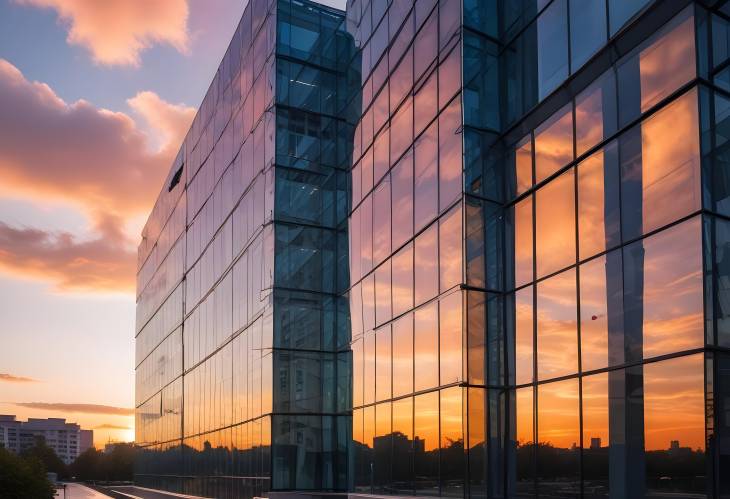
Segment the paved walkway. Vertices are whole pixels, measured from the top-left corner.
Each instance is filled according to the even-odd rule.
[[[77,483],[67,483],[64,496],[64,489],[57,490],[55,497],[59,499],[109,499],[109,496],[103,494]]]

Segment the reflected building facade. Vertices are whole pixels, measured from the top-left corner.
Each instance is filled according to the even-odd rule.
[[[728,331],[725,257],[728,193],[725,121],[728,115],[730,6],[724,2],[592,0],[421,0],[414,2],[348,1],[348,20],[357,46],[362,77],[362,106],[354,143],[350,221],[350,299],[353,363],[353,489],[361,493],[503,498],[540,497],[730,497],[727,404]]]
[[[349,402],[349,330],[346,301],[342,296],[347,287],[347,181],[354,124],[343,111],[354,78],[346,64],[355,48],[345,28],[345,13],[304,0],[251,0],[246,9],[144,229],[139,250],[136,353],[136,442],[140,446],[135,475],[137,485],[206,497],[248,497],[264,495],[275,489],[347,489],[347,452],[350,429]]]
[[[233,497],[313,490],[371,494],[506,498],[541,497],[626,498],[657,497],[730,497],[730,283],[730,185],[728,148],[730,105],[730,3],[708,0],[348,0],[346,13],[298,0],[252,0],[144,230],[138,275],[137,398],[138,484],[204,496]]]

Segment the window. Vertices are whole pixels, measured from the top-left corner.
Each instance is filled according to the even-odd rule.
[[[391,403],[387,402],[375,405],[375,429],[373,441],[373,483],[377,488],[377,490],[384,490],[390,479],[392,426]]]
[[[700,209],[700,171],[697,90],[692,90],[620,137],[619,141],[621,164],[623,234],[625,239],[635,238]]]
[[[532,197],[527,197],[515,205],[512,211],[514,238],[514,284],[516,288],[533,280],[533,250]]]
[[[577,168],[578,180],[578,219],[579,241],[579,258],[583,260],[595,254],[620,244],[619,176],[618,167],[618,151],[617,144],[615,141],[608,144],[604,149],[597,151],[579,164]]]
[[[389,178],[385,178],[373,193],[372,201],[373,213],[373,262],[375,266],[391,254],[391,222],[390,218],[391,214],[391,187]]]
[[[390,399],[392,395],[391,384],[391,362],[392,358],[391,351],[391,329],[390,324],[376,331],[375,337],[376,341],[376,377],[375,381],[376,389],[376,401],[380,401]]]
[[[363,378],[364,391],[363,404],[372,404],[375,400],[376,387],[375,384],[376,366],[375,335],[372,331],[364,335],[363,340],[364,375]]]
[[[534,495],[534,484],[535,472],[534,467],[535,445],[534,422],[534,407],[533,386],[515,389],[512,416],[512,438],[516,456],[512,472],[515,489],[514,495],[518,497],[526,497]]]
[[[537,21],[538,78],[539,100],[543,99],[568,77],[568,40],[567,17],[567,0],[555,0],[550,5],[539,17]]]
[[[414,397],[414,461],[415,489],[428,491],[433,489],[433,477],[439,477],[439,396],[439,392],[431,392]]]
[[[390,110],[394,111],[413,86],[413,50],[409,50],[398,66],[393,72],[389,80],[390,90]]]
[[[462,282],[462,217],[461,206],[456,206],[439,220],[439,256],[440,290],[443,292]]]
[[[412,443],[414,438],[413,431],[413,398],[410,397],[392,402],[392,420],[393,454],[392,479],[393,483],[392,492],[404,495],[412,493],[412,483],[413,479],[412,470],[412,460],[413,456]]]
[[[437,123],[435,122],[419,137],[414,146],[414,153],[415,169],[414,174],[415,184],[414,188],[415,194],[414,207],[415,229],[417,232],[436,216],[438,209],[438,174],[437,170],[438,152]]]
[[[360,237],[360,257],[361,272],[363,275],[369,273],[373,266],[372,249],[373,236],[372,235],[372,196],[367,196],[362,202],[359,208],[360,216],[360,228],[361,232]]]
[[[623,334],[621,260],[621,251],[614,251],[580,266],[580,303],[581,347],[582,371],[588,371],[622,363],[624,358],[622,349],[615,346],[623,344]],[[617,341],[610,341],[609,337],[616,338]],[[609,342],[612,346],[612,350],[609,354]]]
[[[589,474],[584,475],[584,483],[586,488],[590,487],[598,493],[606,494],[609,483],[609,459],[606,458],[611,436],[609,432],[609,373],[602,373],[597,375],[587,376],[582,378],[583,462],[584,469],[591,470]],[[621,432],[615,429],[614,441],[618,443]],[[619,397],[614,397],[615,401]]]
[[[440,384],[445,385],[461,381],[463,377],[462,372],[462,358],[463,344],[462,333],[463,329],[462,322],[462,293],[458,291],[440,299],[439,318],[439,327],[440,349],[439,357],[440,369]]]
[[[462,400],[463,389],[457,386],[440,391],[440,446],[441,464],[440,468],[441,478],[441,496],[463,497],[463,484],[465,477],[465,473],[463,415],[464,405]]]
[[[437,72],[434,70],[423,85],[422,84],[414,96],[414,132],[417,136],[431,122],[436,115],[438,102],[437,95]]]
[[[372,274],[362,280],[361,287],[362,292],[363,324],[364,331],[369,331],[375,328],[375,289],[374,274]]]
[[[612,69],[605,73],[576,97],[575,105],[576,153],[579,156],[611,134],[616,131],[616,94],[614,73]]]
[[[459,99],[455,99],[439,116],[439,148],[438,152],[439,158],[439,210],[445,209],[461,195],[462,189],[462,136],[461,104]]]
[[[623,248],[624,276],[625,331],[631,342],[631,351],[643,349],[643,357],[648,358],[700,347],[704,345],[701,219],[696,217],[678,225],[627,246]]]
[[[439,369],[438,358],[439,339],[438,332],[437,302],[433,302],[415,311],[414,318],[414,350],[415,372],[419,373],[415,378],[415,391],[418,391],[438,386]]]
[[[410,146],[413,141],[413,102],[410,96],[396,112],[392,120],[390,138],[390,153],[391,163],[394,163]]]
[[[413,243],[410,243],[392,257],[392,290],[393,316],[396,317],[413,308],[414,284],[413,249]]]
[[[537,408],[537,439],[539,443],[537,461],[538,488],[540,495],[559,497],[564,489],[564,481],[576,481],[580,479],[580,418],[579,387],[577,378],[563,381],[538,385]],[[556,466],[555,459],[560,456],[560,465]]]
[[[538,190],[535,195],[536,261],[538,278],[555,272],[575,262],[576,252],[575,243],[575,194],[574,173],[571,169]]]
[[[532,158],[532,144],[531,135],[528,134],[516,145],[511,157],[510,168],[510,190],[513,196],[518,196],[528,190],[533,185]]]
[[[431,15],[422,28],[416,35],[414,43],[414,80],[418,80],[424,72],[431,64],[436,57],[438,49],[437,15],[435,13]]]
[[[374,154],[374,182],[377,183],[385,174],[390,167],[389,156],[390,151],[389,142],[390,136],[388,128],[386,126],[377,137],[373,146]]]
[[[651,0],[608,0],[609,9],[610,29],[610,35],[612,36],[636,13]]]
[[[535,134],[535,182],[541,182],[573,160],[573,130],[572,107],[569,103],[536,129]]]
[[[537,283],[537,358],[538,380],[542,380],[576,373],[578,369],[577,328],[576,283],[576,271],[572,269]]]
[[[391,260],[389,260],[376,269],[375,274],[376,314],[376,324],[380,325],[392,318],[391,298]]]
[[[419,270],[415,274],[415,301],[416,305],[420,304],[437,295],[439,283],[438,257],[437,234],[437,225],[434,224],[415,239],[414,267]]]
[[[413,367],[414,363],[413,350],[413,314],[408,314],[393,322],[392,329],[393,385],[393,396],[398,397],[413,392]]]
[[[398,248],[413,235],[413,158],[412,149],[401,158],[391,171],[392,193],[392,244],[394,248]]]
[[[459,90],[461,86],[461,77],[462,73],[461,64],[461,51],[459,45],[448,54],[445,59],[443,58],[438,70],[439,88],[439,109],[443,109],[444,107]]]
[[[514,372],[515,382],[517,385],[529,383],[533,382],[533,346],[534,342],[533,329],[533,287],[529,286],[516,292],[514,296],[515,318],[514,322],[515,332],[515,349]]]
[[[606,7],[605,0],[570,0],[569,10],[570,14],[570,37],[571,59],[571,72],[577,71],[606,41]]]

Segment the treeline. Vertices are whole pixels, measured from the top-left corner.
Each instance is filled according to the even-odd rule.
[[[77,480],[86,481],[130,481],[133,479],[134,459],[135,448],[133,444],[116,444],[110,452],[102,452],[92,447],[83,453],[70,465],[68,470],[71,476]]]

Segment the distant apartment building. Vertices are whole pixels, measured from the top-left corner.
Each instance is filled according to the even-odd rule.
[[[0,446],[15,453],[19,453],[35,444],[37,438],[42,436],[47,446],[51,447],[65,464],[70,464],[83,452],[93,446],[93,430],[83,430],[77,423],[67,423],[65,419],[59,418],[53,418],[43,419],[31,418],[26,422],[18,421],[14,415],[0,415]]]
[[[144,447],[137,469],[137,483],[210,497],[238,497],[310,490],[382,495],[505,498],[558,498],[730,497],[730,172],[730,2],[706,0],[348,0],[345,14],[305,0],[251,0],[148,221],[139,250],[137,321],[137,442]]]

